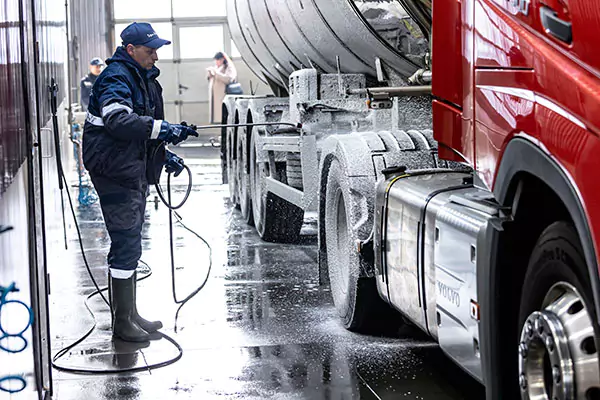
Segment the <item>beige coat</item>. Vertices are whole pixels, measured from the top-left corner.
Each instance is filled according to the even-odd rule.
[[[235,67],[230,60],[227,65],[223,65],[218,68],[212,70],[215,71],[214,76],[209,76],[209,122],[217,124],[221,123],[222,113],[222,103],[226,94],[225,91],[228,84],[236,82],[237,78],[237,72]]]

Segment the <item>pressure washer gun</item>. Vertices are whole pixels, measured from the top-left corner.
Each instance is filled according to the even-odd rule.
[[[194,130],[194,131],[198,131],[198,126],[194,124],[188,124],[186,121],[182,121],[180,125],[188,127]]]
[[[295,131],[303,128],[301,123],[296,124],[287,122],[265,122],[249,123],[227,124],[221,124],[199,125],[188,125],[185,121],[180,124],[183,125],[188,126],[196,131],[212,129],[219,128],[226,128],[233,127],[231,128],[242,127],[255,127],[259,126],[264,127],[276,127],[285,126],[291,128]]]
[[[251,123],[223,124],[197,125],[188,125],[185,121],[180,124],[183,125],[188,126],[196,131],[220,128],[224,128],[255,127],[280,127],[285,126],[284,130],[278,130],[278,132],[283,133],[285,129],[294,132],[301,132],[302,126],[300,123],[296,124],[285,122],[267,122]],[[219,144],[215,138],[211,138],[210,141],[212,147],[219,147],[223,144]]]

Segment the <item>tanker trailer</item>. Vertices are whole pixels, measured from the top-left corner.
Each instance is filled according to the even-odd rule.
[[[247,65],[272,88],[273,96],[228,96],[223,106],[223,122],[235,126],[222,131],[227,179],[232,201],[265,241],[298,242],[305,212],[317,212],[320,278],[330,283],[333,301],[345,328],[361,332],[388,321],[393,310],[431,336],[451,359],[486,387],[489,399],[539,398],[600,399],[599,359],[597,354],[599,287],[592,221],[581,197],[582,174],[569,167],[588,162],[578,170],[592,171],[600,167],[598,159],[588,157],[600,143],[583,116],[593,118],[575,106],[582,104],[599,106],[598,98],[582,98],[591,86],[600,91],[599,77],[574,61],[552,41],[572,39],[543,6],[527,1],[465,0],[431,1],[421,0],[228,0],[228,22],[233,39]],[[520,27],[534,9],[544,17],[538,33]],[[552,97],[564,97],[581,100],[566,111]],[[544,139],[534,128],[544,126],[552,134]],[[599,204],[594,191],[587,191],[589,204]],[[532,60],[546,60],[536,72]],[[562,78],[559,92],[552,80]]]
[[[228,97],[224,105],[224,121],[233,124],[280,122],[299,124],[303,128],[238,127],[224,131],[223,140],[231,197],[248,223],[253,223],[264,240],[293,242],[298,240],[304,212],[317,210],[320,190],[319,166],[325,140],[332,135],[347,136],[343,140],[353,141],[352,134],[369,138],[378,136],[377,131],[385,131],[398,149],[433,146],[431,134],[431,101],[425,97],[411,102],[410,109],[399,107],[383,94],[367,108],[367,87],[407,85],[407,79],[419,71],[426,71],[429,48],[425,22],[421,28],[398,2],[308,1],[278,1],[231,0],[227,2],[229,26],[234,41],[247,65],[272,88],[274,97]],[[409,88],[416,94],[429,94],[430,87]],[[402,130],[394,128],[400,119],[405,120]],[[369,139],[358,139],[366,144]],[[435,157],[428,154],[431,163]],[[380,162],[393,153],[389,152]]]

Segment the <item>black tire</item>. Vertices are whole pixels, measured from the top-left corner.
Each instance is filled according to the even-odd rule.
[[[334,160],[329,171],[326,191],[325,210],[325,231],[328,269],[332,295],[336,309],[341,318],[342,323],[346,329],[357,332],[372,332],[380,329],[382,324],[390,321],[389,317],[394,314],[389,306],[379,296],[374,278],[360,277],[361,263],[363,267],[367,261],[356,251],[355,234],[352,229],[351,196],[349,181],[344,168],[338,160]],[[400,319],[395,317],[395,323]]]
[[[238,161],[237,166],[238,174],[238,186],[239,204],[242,218],[248,225],[252,226],[254,223],[253,219],[252,204],[250,181],[250,175],[247,167],[249,154],[247,150],[248,146],[247,139],[247,132],[246,128],[243,128],[238,136]]]
[[[519,337],[529,315],[536,311],[540,311],[544,307],[544,302],[551,289],[558,283],[567,283],[576,289],[593,321],[597,321],[597,311],[594,305],[591,285],[588,276],[588,271],[583,251],[577,233],[571,224],[563,221],[552,224],[546,228],[538,240],[530,258],[527,271],[524,280],[519,309]],[[593,323],[595,335],[596,349],[599,348],[599,330],[597,324]],[[520,392],[516,383],[514,390],[515,396]],[[516,351],[518,342],[513,346]]]
[[[236,208],[239,204],[238,193],[237,159],[236,158],[237,144],[235,139],[234,130],[233,128],[227,128],[227,152],[227,177],[229,189],[229,195],[230,201]]]
[[[300,234],[304,218],[304,211],[299,207],[279,197],[272,193],[266,191],[266,177],[270,176],[282,182],[286,182],[285,171],[285,163],[276,162],[276,171],[271,171],[268,163],[256,163],[256,154],[255,141],[258,131],[252,133],[250,152],[250,173],[252,190],[253,196],[252,203],[254,223],[258,234],[263,240],[271,242],[288,243],[297,243],[300,239]]]
[[[222,176],[222,184],[228,185],[229,181],[228,160],[228,128],[221,128],[220,145],[221,172]]]

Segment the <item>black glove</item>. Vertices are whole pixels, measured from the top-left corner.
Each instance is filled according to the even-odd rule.
[[[177,144],[182,142],[186,140],[189,136],[193,136],[198,137],[198,133],[191,128],[185,125],[175,124],[171,124],[166,121],[162,121],[161,127],[158,139],[163,141],[167,143]]]
[[[173,153],[167,150],[166,154],[165,171],[170,174],[173,173],[175,177],[179,176],[184,169],[184,160]]]

